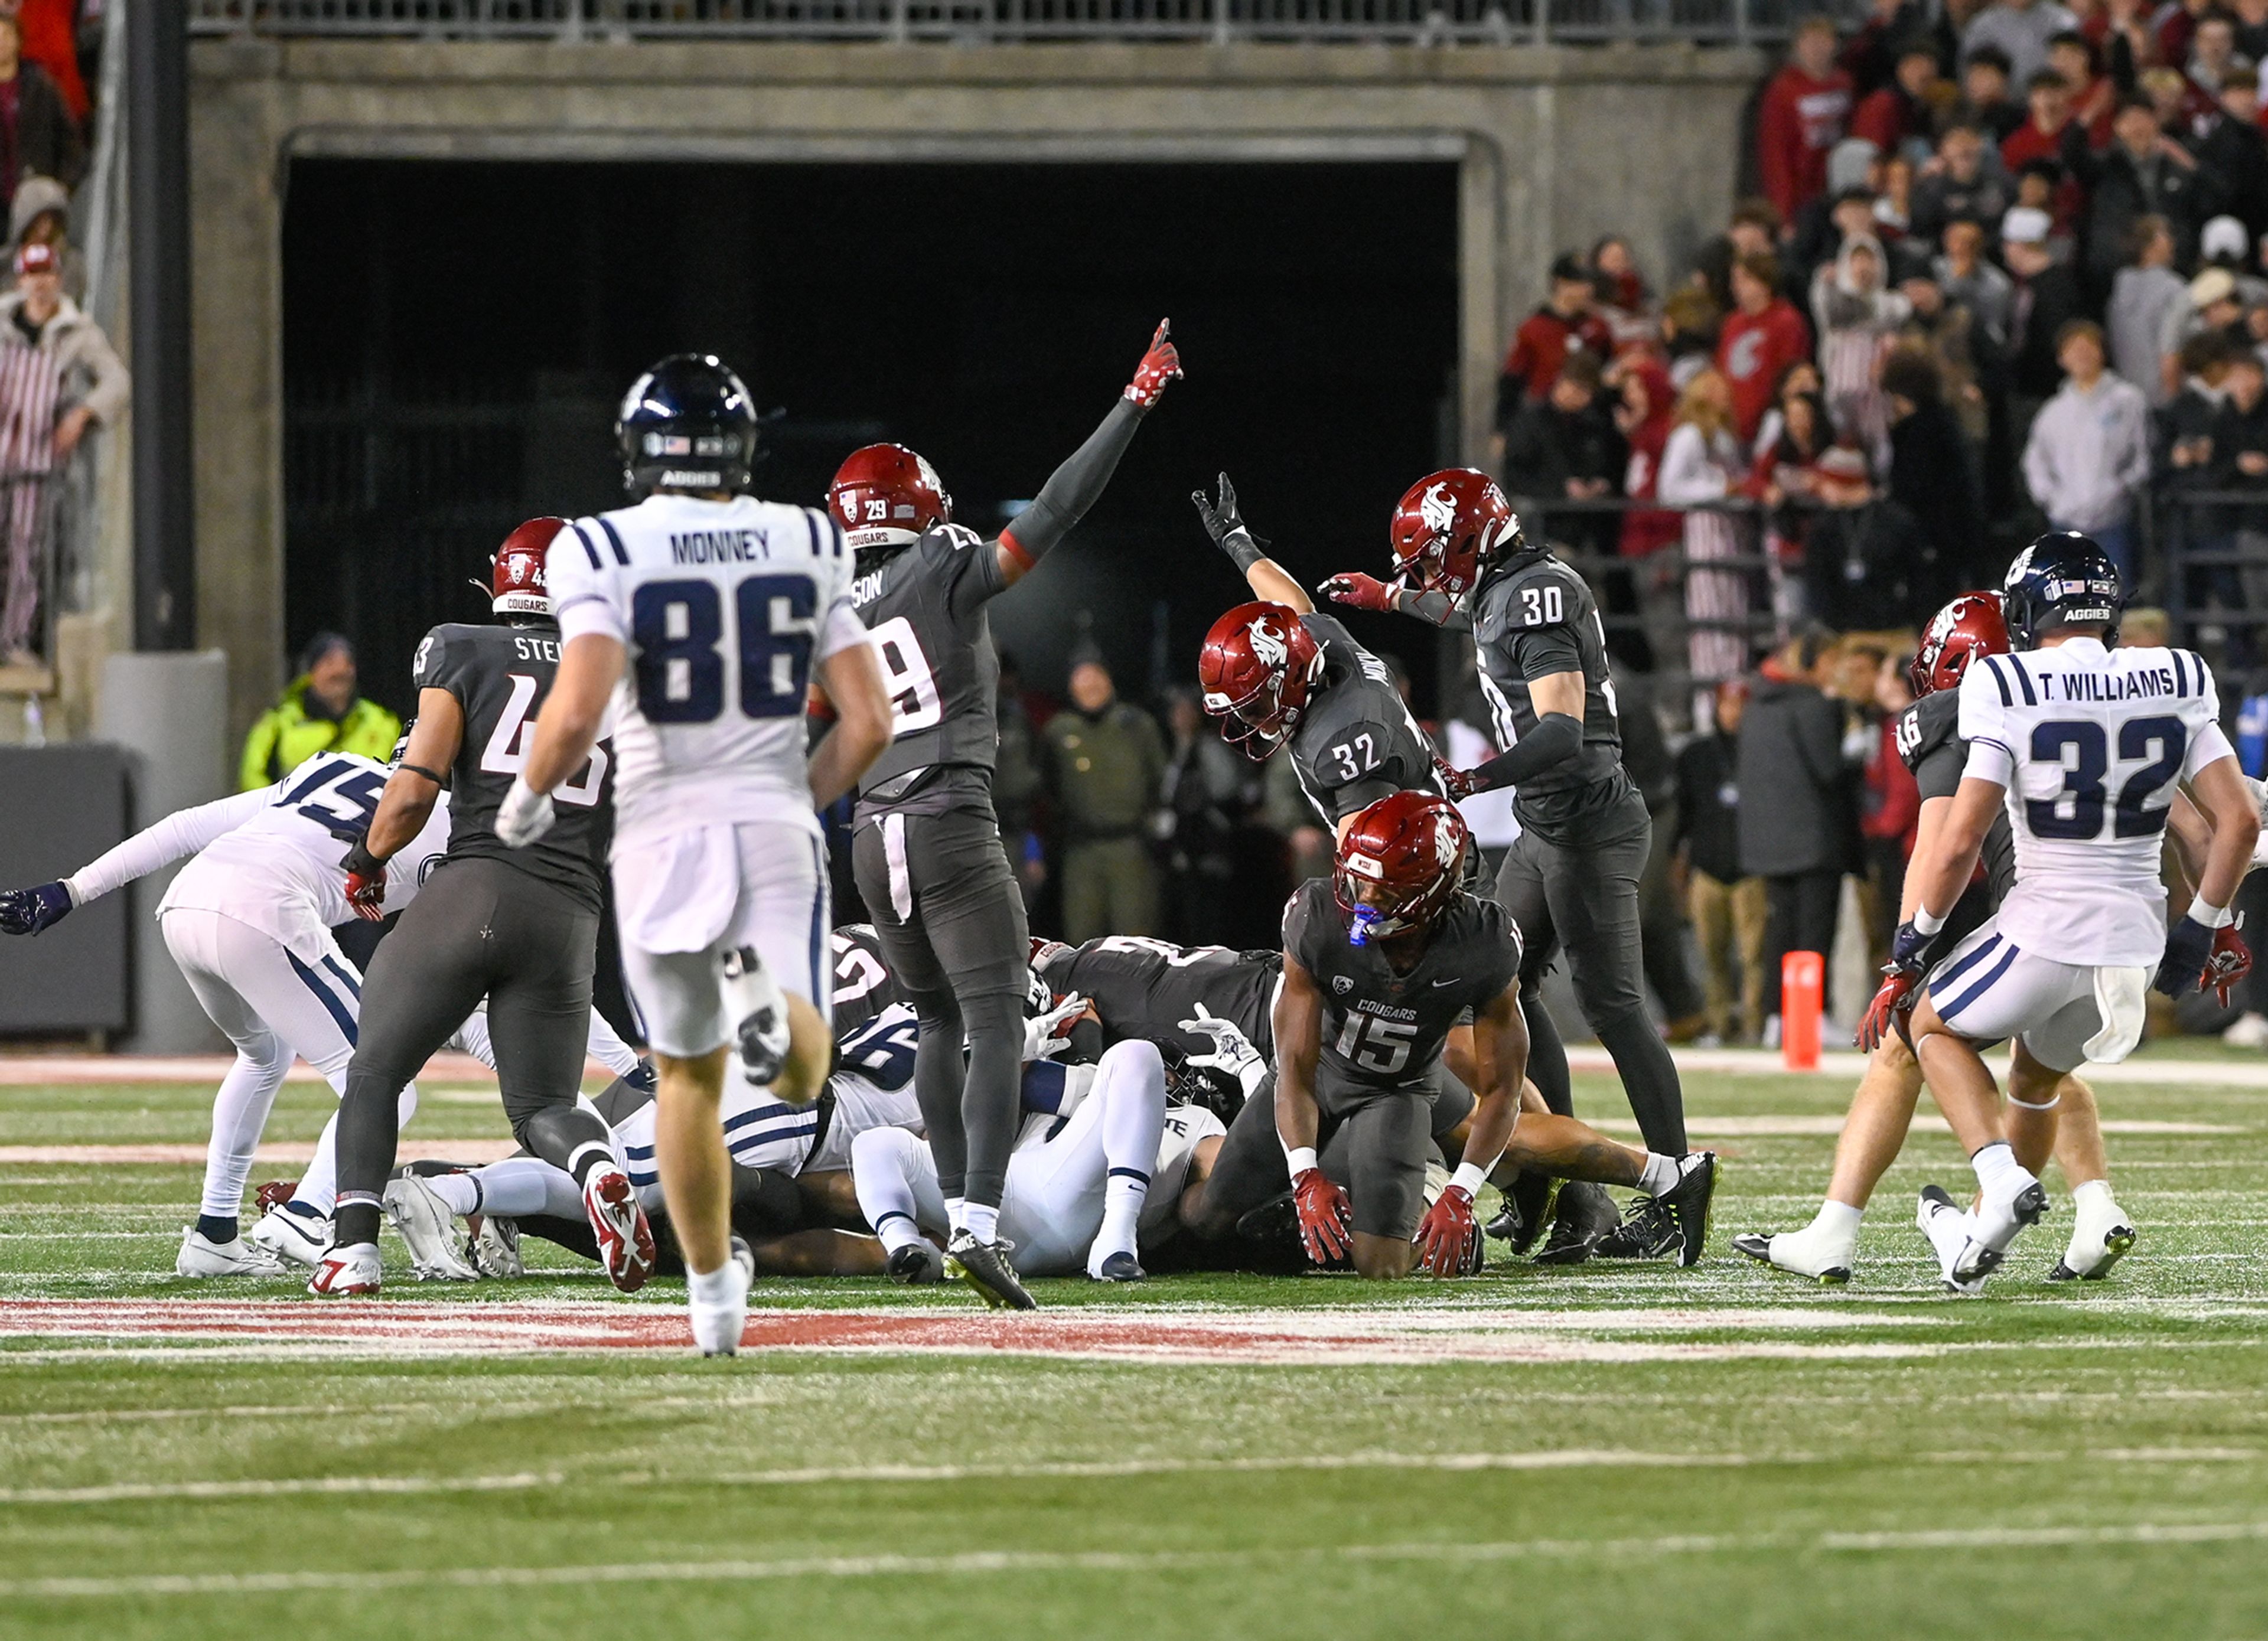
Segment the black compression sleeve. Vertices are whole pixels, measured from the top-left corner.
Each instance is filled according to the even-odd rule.
[[[1521,738],[1513,748],[1470,772],[1480,780],[1476,790],[1488,791],[1515,784],[1580,752],[1584,731],[1580,723],[1570,715],[1555,712],[1543,715],[1534,729]]]
[[[1240,572],[1248,576],[1254,566],[1266,557],[1265,552],[1248,529],[1240,528],[1231,533],[1219,542],[1222,551],[1230,557]]]
[[[1036,563],[1071,529],[1101,495],[1143,417],[1143,408],[1123,397],[1086,441],[1052,474],[1033,502],[1002,535],[1027,560]]]
[[[1472,624],[1469,616],[1455,606],[1447,594],[1435,591],[1416,593],[1405,593],[1399,601],[1401,611],[1447,630],[1469,632]]]

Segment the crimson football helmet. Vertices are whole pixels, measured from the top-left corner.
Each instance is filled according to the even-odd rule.
[[[2012,647],[2000,593],[1973,591],[1956,596],[1932,618],[1908,669],[1908,679],[1916,697],[1957,688],[1970,665],[1977,658],[2007,653]]]
[[[489,586],[494,614],[505,616],[535,616],[549,619],[555,614],[546,582],[546,559],[550,543],[559,532],[568,527],[567,519],[544,515],[518,526],[494,552]]]
[[[1458,600],[1471,590],[1485,563],[1508,547],[1515,551],[1522,541],[1520,522],[1498,485],[1485,474],[1468,467],[1437,471],[1410,488],[1395,508],[1389,530],[1398,583],[1412,591],[1441,592]]]
[[[828,506],[844,529],[847,543],[856,551],[881,546],[908,546],[930,528],[952,519],[952,501],[928,460],[897,444],[869,445],[852,453],[840,467],[828,489]]]
[[[1350,940],[1356,945],[1427,927],[1457,894],[1470,832],[1461,813],[1447,800],[1424,791],[1403,791],[1373,803],[1357,815],[1338,844],[1333,877],[1334,898],[1352,920]]]
[[[1322,647],[1290,607],[1272,602],[1256,601],[1238,606],[1220,617],[1208,632],[1200,655],[1199,672],[1204,710],[1222,721],[1224,736],[1257,759],[1264,760],[1297,723],[1323,669]]]

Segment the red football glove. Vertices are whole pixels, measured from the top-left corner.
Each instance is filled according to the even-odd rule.
[[[1341,572],[1322,582],[1322,591],[1331,600],[1361,609],[1389,614],[1394,608],[1395,586],[1362,572]]]
[[[1447,1186],[1425,1216],[1416,1238],[1420,1266],[1431,1274],[1441,1277],[1476,1274],[1481,1265],[1480,1230],[1473,1212],[1471,1197],[1459,1186]]]
[[[2241,934],[2242,917],[2215,931],[2212,950],[2202,976],[2204,988],[2213,990],[2221,1006],[2228,1007],[2235,986],[2245,977],[2252,966],[2252,956]]]
[[[1432,760],[1435,771],[1442,784],[1447,796],[1453,801],[1463,799],[1483,790],[1477,771],[1458,769],[1437,757]]]
[[[383,904],[386,889],[385,872],[381,867],[374,876],[350,871],[346,874],[345,896],[356,916],[364,921],[382,921],[386,915]]]
[[[1303,1170],[1293,1181],[1293,1191],[1301,1236],[1312,1261],[1321,1266],[1345,1259],[1351,1251],[1351,1203],[1345,1191],[1316,1167]]]
[[[1921,973],[1890,966],[1884,969],[1885,979],[1872,1001],[1854,1037],[1857,1046],[1871,1054],[1893,1032],[1895,1019],[1911,1012]]]
[[[1183,373],[1176,350],[1168,338],[1169,320],[1163,319],[1123,395],[1146,410],[1155,406],[1167,382],[1182,379]]]

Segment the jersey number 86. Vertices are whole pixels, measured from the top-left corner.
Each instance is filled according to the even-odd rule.
[[[716,720],[725,710],[726,689],[723,595],[711,581],[687,579],[651,583],[637,588],[632,605],[631,633],[637,647],[635,674],[639,709],[649,723],[704,724]],[[816,589],[807,575],[779,574],[749,577],[733,589],[739,704],[743,716],[762,720],[802,715],[805,707],[815,629]]]

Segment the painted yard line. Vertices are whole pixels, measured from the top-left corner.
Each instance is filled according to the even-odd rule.
[[[1841,1132],[1845,1116],[1838,1114],[1688,1115],[1689,1134],[1703,1137],[1835,1137]],[[2253,1131],[2242,1125],[2146,1119],[2104,1119],[2100,1125],[2102,1133],[2113,1136],[2228,1136]],[[1918,1133],[1950,1137],[1952,1130],[1941,1115],[1924,1111],[1917,1114],[1911,1127]],[[1640,1130],[1633,1120],[1618,1118],[1585,1119],[1605,1131],[1636,1134]]]
[[[69,1145],[0,1145],[0,1165],[21,1164],[48,1165],[132,1166],[161,1165],[202,1166],[206,1159],[206,1145],[201,1143],[169,1143]],[[504,1159],[518,1149],[515,1142],[509,1138],[433,1140],[435,1149],[445,1147],[449,1159],[482,1164]],[[263,1143],[256,1153],[254,1166],[304,1166],[313,1158],[315,1141]]]
[[[41,1055],[38,1056],[0,1056],[0,1087],[82,1086],[99,1085],[217,1085],[234,1063],[228,1056],[146,1056],[122,1055]],[[475,1057],[457,1052],[433,1056],[418,1075],[422,1094],[423,1084],[481,1085],[492,1091],[496,1085],[496,1074]],[[296,1060],[285,1080],[290,1084],[327,1085],[327,1079],[305,1062]],[[615,1073],[593,1059],[585,1062],[585,1079],[604,1087]]]
[[[2108,1065],[2089,1063],[2080,1073],[2093,1085],[2175,1085],[2242,1089],[2268,1088],[2268,1056],[2251,1061],[2151,1057]],[[1790,1072],[1778,1051],[1757,1049],[1700,1049],[1673,1048],[1673,1056],[1681,1071],[1846,1079],[1854,1085],[1865,1069],[1867,1056],[1852,1050],[1835,1049],[1823,1053],[1815,1072]],[[1566,1054],[1571,1071],[1613,1075],[1614,1062],[1602,1048],[1570,1046]],[[2008,1065],[2005,1053],[1988,1057],[1987,1064],[2004,1082]]]
[[[1378,1470],[1462,1474],[1592,1469],[1793,1468],[1869,1462],[1880,1467],[1975,1465],[1974,1451],[1895,1454],[1675,1453],[1605,1449],[1572,1449],[1504,1453],[1463,1453],[1438,1454],[1380,1451],[1207,1459],[816,1467],[751,1472],[590,1475],[559,1472],[452,1477],[346,1476],[278,1479],[252,1478],[0,1489],[0,1507],[342,1495],[440,1495],[546,1490],[569,1485],[603,1490],[793,1487],[862,1484],[926,1484],[984,1481],[1096,1480],[1189,1475]],[[2163,1465],[2250,1463],[2263,1456],[2257,1448],[2108,1449],[2098,1453],[1995,1452],[1994,1461],[2023,1464],[2106,1463]]]
[[[1183,1551],[992,1551],[932,1556],[887,1555],[600,1564],[398,1569],[375,1571],[319,1571],[35,1578],[0,1580],[0,1594],[17,1599],[112,1599],[127,1596],[273,1593],[315,1591],[377,1591],[420,1587],[553,1587],[652,1582],[748,1582],[794,1578],[852,1578],[1074,1572],[1130,1573],[1249,1568],[1256,1564],[1298,1566],[1354,1560],[1374,1564],[1473,1564],[1538,1558],[1590,1558],[1620,1560],[1660,1555],[1805,1551],[1856,1554],[2076,1547],[2179,1545],[2268,1540],[2268,1520],[2173,1525],[2071,1526],[1925,1532],[1679,1535],[1646,1539],[1411,1542]]]

